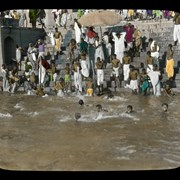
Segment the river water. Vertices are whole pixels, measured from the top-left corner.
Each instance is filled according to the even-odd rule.
[[[166,96],[156,97],[152,96],[133,95],[127,91],[115,93],[114,99],[107,99],[106,96],[95,97],[77,96],[68,96],[64,97],[50,96],[45,97],[29,96],[19,92],[16,94],[11,95],[1,92],[0,95],[1,102],[0,109],[0,167],[3,169],[15,170],[70,171],[83,171],[136,170],[169,169],[179,167],[180,163],[180,115],[179,111],[180,103],[180,94],[176,93],[174,97],[170,98]],[[98,113],[96,110],[96,104],[100,104],[109,112]],[[131,114],[124,113],[128,104],[132,105],[135,113]],[[169,107],[166,113],[162,111],[161,104],[164,102],[168,103]],[[81,113],[81,118],[76,121],[73,115],[77,112]],[[85,103],[84,107],[80,107],[78,103],[79,99],[83,99]]]

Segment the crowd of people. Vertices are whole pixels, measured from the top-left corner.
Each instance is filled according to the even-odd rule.
[[[5,64],[2,65],[3,83],[3,91],[14,93],[18,86],[23,84],[27,93],[32,94],[36,94],[41,96],[45,95],[44,89],[51,82],[55,83],[52,89],[59,96],[63,96],[74,91],[74,92],[91,96],[104,94],[104,71],[109,65],[113,68],[109,76],[111,81],[115,83],[114,90],[115,91],[123,87],[121,82],[124,81],[124,88],[130,88],[133,94],[141,93],[144,95],[150,94],[150,92],[157,96],[161,96],[161,88],[164,87],[164,92],[170,96],[175,94],[171,90],[172,86],[171,86],[174,76],[173,44],[171,44],[167,47],[166,64],[165,63],[168,80],[162,87],[162,72],[160,71],[159,58],[159,54],[160,48],[157,41],[151,38],[150,37],[148,42],[143,42],[143,33],[132,22],[128,22],[128,20],[133,20],[136,16],[140,19],[144,17],[142,14],[146,14],[146,17],[158,18],[161,13],[170,18],[173,17],[173,20],[177,26],[174,31],[174,45],[180,44],[180,39],[178,35],[180,23],[180,17],[179,13],[174,13],[165,11],[135,10],[119,10],[119,13],[124,15],[124,19],[127,19],[127,24],[123,26],[123,31],[119,32],[104,32],[102,37],[95,31],[94,27],[85,27],[78,22],[78,20],[83,14],[88,12],[78,10],[77,16],[74,20],[73,25],[73,29],[75,33],[75,37],[70,40],[66,48],[66,63],[63,77],[56,68],[56,57],[46,55],[45,51],[47,39],[40,39],[34,44],[29,42],[26,58],[24,62],[24,72],[23,76],[19,76],[18,73],[22,68],[22,55],[21,57],[22,48],[16,45],[16,53],[15,64],[11,70],[8,69]],[[58,10],[53,10],[55,26],[54,31],[50,32],[48,35],[50,42],[55,48],[57,58],[62,52],[62,46],[64,38],[60,30],[62,28],[67,29],[65,19],[67,22],[68,11],[57,9]],[[142,51],[147,52],[147,56],[144,60],[145,68],[139,69],[131,65],[134,57],[139,57]],[[32,27],[36,27],[36,22],[41,23],[44,29],[45,27],[44,21],[42,21],[46,16],[43,10],[37,10],[36,14],[40,14],[36,17],[35,22],[31,18]],[[33,17],[34,11],[29,10],[29,15]],[[14,17],[11,12],[15,13],[16,10],[8,12]],[[89,56],[93,54],[93,58]]]

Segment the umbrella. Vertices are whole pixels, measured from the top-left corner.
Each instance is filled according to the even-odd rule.
[[[118,24],[121,20],[122,19],[120,15],[113,11],[107,10],[95,10],[97,11],[93,11],[88,13],[84,15],[80,18],[78,20],[79,23],[84,26],[100,26],[101,36],[102,38],[102,33],[101,26],[112,26]]]
[[[101,26],[114,25],[118,24],[121,20],[121,16],[115,12],[114,11],[104,10],[95,10],[97,11],[93,11],[88,13],[84,15],[79,19],[78,18],[78,22],[82,25],[87,26]]]

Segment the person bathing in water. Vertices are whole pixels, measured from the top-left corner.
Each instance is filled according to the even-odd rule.
[[[98,114],[100,112],[108,112],[108,110],[104,109],[103,109],[101,104],[97,104],[96,106]]]
[[[78,103],[79,103],[80,106],[83,106],[84,104],[84,102],[81,98]]]
[[[75,119],[77,123],[78,119],[82,118],[81,117],[81,113],[75,113]]]
[[[132,105],[128,105],[127,108],[127,109],[126,113],[130,114],[134,112],[133,107]]]
[[[162,103],[162,108],[164,112],[167,112],[168,110],[168,104],[166,103]]]
[[[175,95],[175,94],[172,88],[171,89],[171,85],[169,81],[169,80],[165,82],[164,81],[163,88],[164,94],[168,96],[169,97],[171,97]]]

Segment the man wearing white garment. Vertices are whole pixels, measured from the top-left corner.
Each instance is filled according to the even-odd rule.
[[[72,67],[72,70],[74,74],[74,80],[75,90],[76,92],[81,94],[82,92],[82,79],[81,70],[81,66],[78,59],[75,59],[75,61]]]
[[[112,62],[112,67],[111,78],[112,76],[115,82],[115,90],[116,92],[116,88],[120,88],[119,75],[120,61],[121,60],[117,59],[115,53],[113,56],[112,54],[112,59],[111,64]]]
[[[75,35],[76,42],[78,45],[81,41],[82,32],[81,29],[81,25],[75,17],[74,21],[74,25]]]
[[[16,45],[16,59],[19,71],[20,69],[21,71],[21,65],[20,67],[21,59],[21,55],[22,57],[21,52],[21,47],[18,46],[20,45]]]
[[[45,84],[44,83],[46,72],[46,70],[42,64],[42,59],[40,59],[39,64],[39,72],[38,77],[40,86],[41,84]]]
[[[104,60],[104,54],[102,46],[102,42],[100,41],[99,36],[97,36],[95,42],[94,41],[95,53],[95,64],[97,62],[97,58],[100,57],[101,60]]]
[[[173,34],[174,44],[176,47],[177,43],[180,44],[180,13],[179,12],[175,12],[174,19],[173,17],[174,27]]]
[[[104,58],[105,62],[105,66],[106,68],[106,64],[109,63],[111,62],[109,62],[110,60],[112,46],[110,42],[109,41],[109,37],[108,32],[104,32],[102,40],[103,42],[104,56],[105,60]]]
[[[81,61],[80,59],[81,67],[81,72],[83,76],[83,78],[88,78],[89,76],[89,59],[87,59],[86,53],[82,53],[81,56]]]
[[[98,91],[98,95],[101,95],[103,91],[103,86],[104,76],[103,65],[103,61],[101,61],[100,57],[97,57],[97,62],[95,63],[97,71],[97,81]]]
[[[156,41],[151,38],[149,39],[150,47],[151,55],[153,58],[154,64],[156,64],[159,69],[159,46],[158,46]]]
[[[154,65],[153,68],[154,69],[150,71],[149,70],[148,75],[150,78],[153,89],[153,94],[156,96],[161,96],[161,83],[160,85],[161,77],[161,73],[158,69],[157,65]]]
[[[35,70],[36,68],[36,56],[37,50],[33,45],[32,43],[29,43],[29,48],[28,46],[27,54],[28,58],[32,65],[32,69]]]
[[[127,81],[129,80],[130,66],[131,60],[130,55],[129,57],[127,51],[124,52],[123,63],[123,71],[125,86],[126,89],[127,85]]]
[[[114,54],[116,54],[117,59],[119,59],[121,64],[122,64],[122,59],[124,55],[125,47],[125,38],[126,32],[116,33],[114,32],[112,33],[115,47]]]

